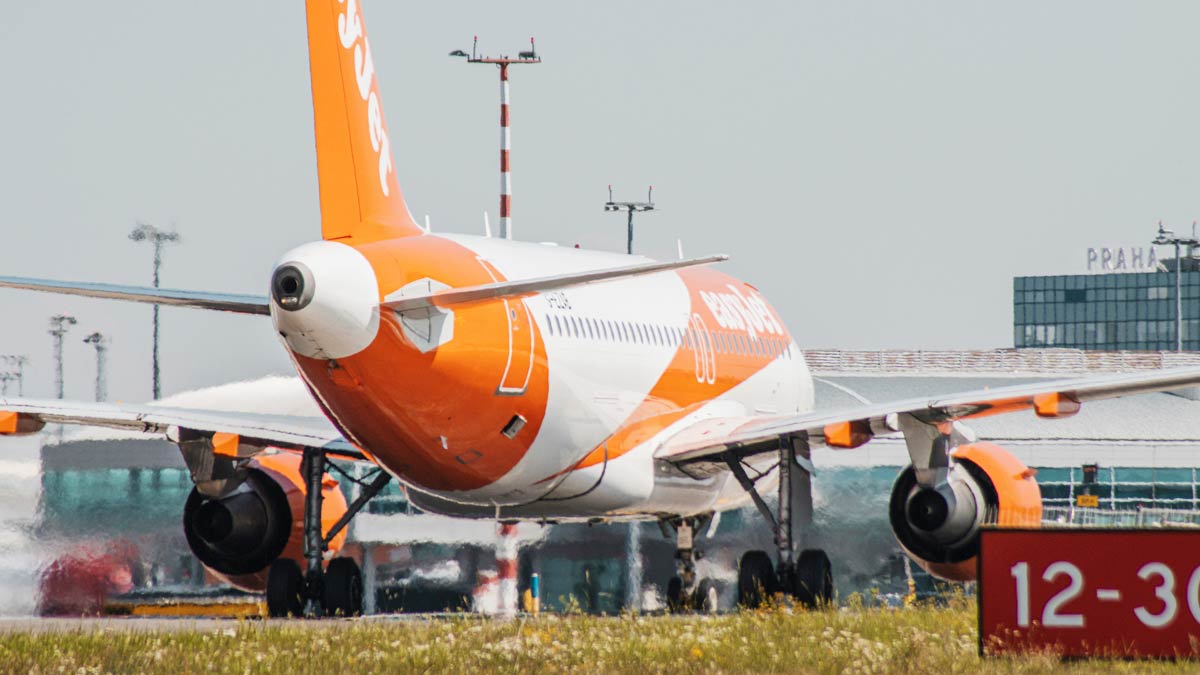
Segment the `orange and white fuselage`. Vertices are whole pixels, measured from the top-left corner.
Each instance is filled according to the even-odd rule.
[[[655,466],[654,454],[661,441],[686,424],[705,417],[732,418],[809,410],[813,389],[802,357],[777,314],[754,288],[709,268],[694,267],[463,304],[434,304],[397,313],[385,304],[436,291],[628,266],[644,258],[488,238],[429,234],[414,224],[398,183],[361,4],[356,0],[306,0],[323,241],[303,245],[281,257],[271,284],[304,281],[302,297],[273,294],[270,309],[274,325],[319,404],[345,437],[413,489],[409,496],[422,507],[450,514],[486,517],[590,518],[694,513],[740,505],[746,493],[727,476],[698,481]]]
[[[490,517],[583,518],[695,513],[740,506],[747,497],[727,473],[700,482],[657,465],[653,455],[662,441],[696,420],[810,411],[814,390],[802,355],[777,314],[754,287],[709,268],[693,268],[581,286],[520,298],[397,313],[379,304],[414,292],[616,267],[645,260],[624,255],[480,237],[429,234],[357,244],[322,240],[285,253],[278,266],[302,264],[314,281],[311,301],[300,311],[287,311],[272,302],[272,318],[304,381],[339,429],[378,463],[414,489],[409,496],[421,507],[454,515]]]

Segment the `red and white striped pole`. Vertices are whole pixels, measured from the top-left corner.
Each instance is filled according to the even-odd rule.
[[[511,141],[509,123],[509,98],[508,63],[500,63],[501,99],[500,112],[501,139],[500,162],[501,179],[500,192],[500,237],[506,239],[512,240],[511,204],[510,145]]]
[[[499,523],[496,550],[496,560],[499,584],[498,613],[504,616],[514,616],[518,610],[518,588],[517,581],[518,565],[517,526],[513,523]]]
[[[450,53],[451,56],[467,57],[467,63],[495,64],[500,68],[501,98],[500,123],[501,129],[501,141],[500,164],[501,174],[500,197],[500,237],[512,240],[511,199],[510,143],[508,66],[514,64],[527,64],[540,63],[541,59],[537,55],[533,38],[530,38],[530,50],[519,52],[517,58],[478,56],[477,51],[478,36],[469,56],[462,50],[456,50]]]

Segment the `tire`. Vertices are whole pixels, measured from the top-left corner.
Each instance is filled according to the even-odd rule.
[[[774,567],[769,556],[765,551],[755,550],[744,554],[739,565],[738,576],[738,597],[739,605],[752,609],[758,608],[764,605],[766,600],[772,597],[778,588]]]
[[[278,618],[291,616],[298,617],[303,615],[303,599],[302,595],[303,577],[298,563],[292,559],[280,558],[271,563],[268,572],[266,597],[269,617]]]
[[[668,613],[675,614],[685,612],[688,607],[687,599],[684,594],[683,589],[683,583],[681,578],[677,576],[673,576],[668,582],[666,592],[666,602]]]
[[[820,549],[807,549],[802,552],[797,560],[793,577],[792,593],[798,602],[809,608],[829,606],[832,602],[834,589],[831,563],[826,553]]]
[[[363,590],[362,575],[358,565],[352,558],[334,558],[329,564],[324,574],[321,598],[325,615],[333,617],[351,617],[361,615]]]
[[[693,606],[696,611],[705,614],[716,614],[719,608],[718,601],[719,595],[714,581],[708,578],[703,578],[698,582],[693,601]]]

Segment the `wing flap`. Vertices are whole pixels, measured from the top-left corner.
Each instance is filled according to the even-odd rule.
[[[269,303],[265,296],[219,293],[98,283],[61,281],[18,277],[0,277],[0,287],[48,292],[69,295],[206,309],[245,314],[269,315]]]
[[[13,413],[19,418],[11,433],[24,433],[43,423],[97,426],[168,435],[184,432],[206,435],[224,434],[237,437],[237,443],[264,449],[270,447],[298,450],[306,448],[319,448],[342,456],[361,459],[363,454],[339,433],[327,419],[320,417],[269,415],[147,405],[136,406],[51,400],[13,399],[0,399],[0,420]]]

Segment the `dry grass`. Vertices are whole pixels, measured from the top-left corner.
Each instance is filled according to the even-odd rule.
[[[17,632],[0,635],[0,671],[9,673],[261,673],[337,675],[367,673],[525,673],[530,672],[649,673],[914,673],[1196,672],[1197,662],[1062,662],[1048,655],[982,660],[976,656],[975,606],[962,600],[949,608],[919,608],[899,610],[853,608],[823,612],[795,612],[785,609],[712,617],[590,616],[543,617],[502,621],[463,617],[444,620],[388,621],[368,620],[322,623],[241,621],[202,630],[145,631],[122,628],[41,633]]]

